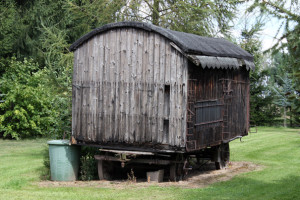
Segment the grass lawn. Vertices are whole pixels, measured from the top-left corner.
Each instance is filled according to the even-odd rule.
[[[174,187],[161,187],[151,186],[147,188],[137,188],[133,187],[128,189],[87,187],[39,187],[37,183],[40,179],[41,170],[43,166],[42,152],[47,139],[14,141],[6,140],[0,140],[0,200],[11,199],[70,199],[74,200],[81,199],[146,199],[249,199],[253,200],[260,199],[300,199],[300,129],[275,128],[259,127],[257,133],[253,133],[243,139],[244,142],[237,141],[231,142],[231,161],[249,161],[264,166],[263,170],[250,172],[239,175],[230,180],[213,184],[208,187],[196,189],[186,189]]]

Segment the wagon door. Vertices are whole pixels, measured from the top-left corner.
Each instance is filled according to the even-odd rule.
[[[218,144],[222,141],[224,109],[223,99],[213,99],[215,100],[210,100],[196,101],[194,105],[194,110],[195,114],[193,132],[189,131],[187,149],[190,151],[199,149]]]
[[[232,139],[238,136],[242,136],[247,134],[247,124],[249,113],[248,94],[249,86],[246,82],[231,80],[233,79],[219,79],[215,86],[220,93],[216,93],[215,98],[201,98],[198,91],[201,90],[198,80],[189,80],[188,106],[187,117],[187,146],[186,144],[187,151],[192,151],[201,149],[210,146],[214,146]]]
[[[191,151],[200,149],[204,148],[208,146],[212,146],[221,143],[222,139],[224,111],[224,99],[222,94],[220,98],[209,99],[211,98],[201,99],[199,97],[199,90],[201,90],[199,87],[199,83],[195,78],[194,80],[190,79],[189,82],[188,100],[187,119],[187,146],[186,144],[187,151]]]

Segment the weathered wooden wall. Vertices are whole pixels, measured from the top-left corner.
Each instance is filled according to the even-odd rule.
[[[73,93],[72,122],[72,134],[78,140],[102,144],[107,143],[154,144],[166,144],[179,147],[185,147],[187,84],[187,59],[170,45],[170,41],[155,33],[133,28],[118,28],[96,35],[78,48],[74,53]]]
[[[203,69],[196,66],[192,63],[189,63],[188,98],[188,115],[187,128],[188,132],[187,137],[187,149],[191,151],[219,144],[223,141],[227,141],[238,136],[243,136],[248,134],[249,124],[249,70],[248,72],[244,66],[238,69]]]

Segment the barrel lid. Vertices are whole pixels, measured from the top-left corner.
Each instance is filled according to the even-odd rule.
[[[48,141],[47,144],[54,145],[69,145],[70,143],[70,141],[68,140],[50,140],[52,141]]]

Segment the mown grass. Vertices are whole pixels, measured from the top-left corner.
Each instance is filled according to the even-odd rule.
[[[40,179],[41,172],[43,167],[43,149],[47,139],[14,141],[6,140],[0,140],[0,199],[73,199],[139,199],[252,199],[299,199],[300,195],[300,129],[273,128],[263,127],[259,127],[258,133],[253,133],[243,139],[243,142],[235,141],[231,143],[231,157],[232,161],[249,161],[264,166],[263,170],[250,172],[239,175],[230,180],[213,184],[205,188],[193,189],[186,189],[174,187],[159,187],[151,186],[147,188],[136,188],[134,187],[126,189],[113,188],[109,189],[105,188],[87,187],[40,187],[37,183]]]

